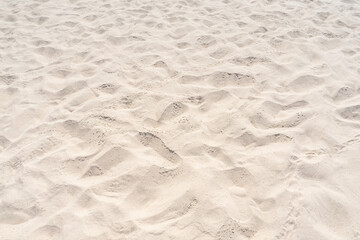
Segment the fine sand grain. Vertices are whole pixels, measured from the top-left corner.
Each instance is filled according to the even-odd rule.
[[[307,240],[360,240],[360,2],[355,0],[261,0],[257,1],[213,0],[57,0],[5,0],[0,2],[0,240]]]

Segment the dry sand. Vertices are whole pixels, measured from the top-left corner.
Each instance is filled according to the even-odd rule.
[[[203,1],[183,0],[179,1],[63,0],[6,0],[1,2],[0,17],[0,240],[226,240],[234,239],[273,240],[360,240],[360,1],[330,1],[315,0],[299,1],[272,0],[264,1]]]

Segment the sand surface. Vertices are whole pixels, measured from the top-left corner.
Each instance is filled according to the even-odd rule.
[[[202,240],[360,240],[360,2],[353,0],[334,1],[306,0],[302,1],[268,0],[251,1],[213,0],[148,1],[142,0],[47,0],[5,0],[0,2],[0,240]]]

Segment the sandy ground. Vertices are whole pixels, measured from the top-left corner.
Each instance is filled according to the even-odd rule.
[[[5,240],[221,240],[239,239],[268,240],[360,240],[360,2],[348,0],[338,1],[284,1],[277,0],[261,1],[197,1],[187,0],[175,1],[109,0],[97,1],[71,0],[55,1],[5,0],[0,5],[0,239]]]

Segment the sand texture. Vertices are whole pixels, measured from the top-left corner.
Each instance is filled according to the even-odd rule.
[[[233,0],[92,0],[5,0],[0,2],[0,240],[334,240],[360,240],[360,1],[282,0],[237,1]]]

